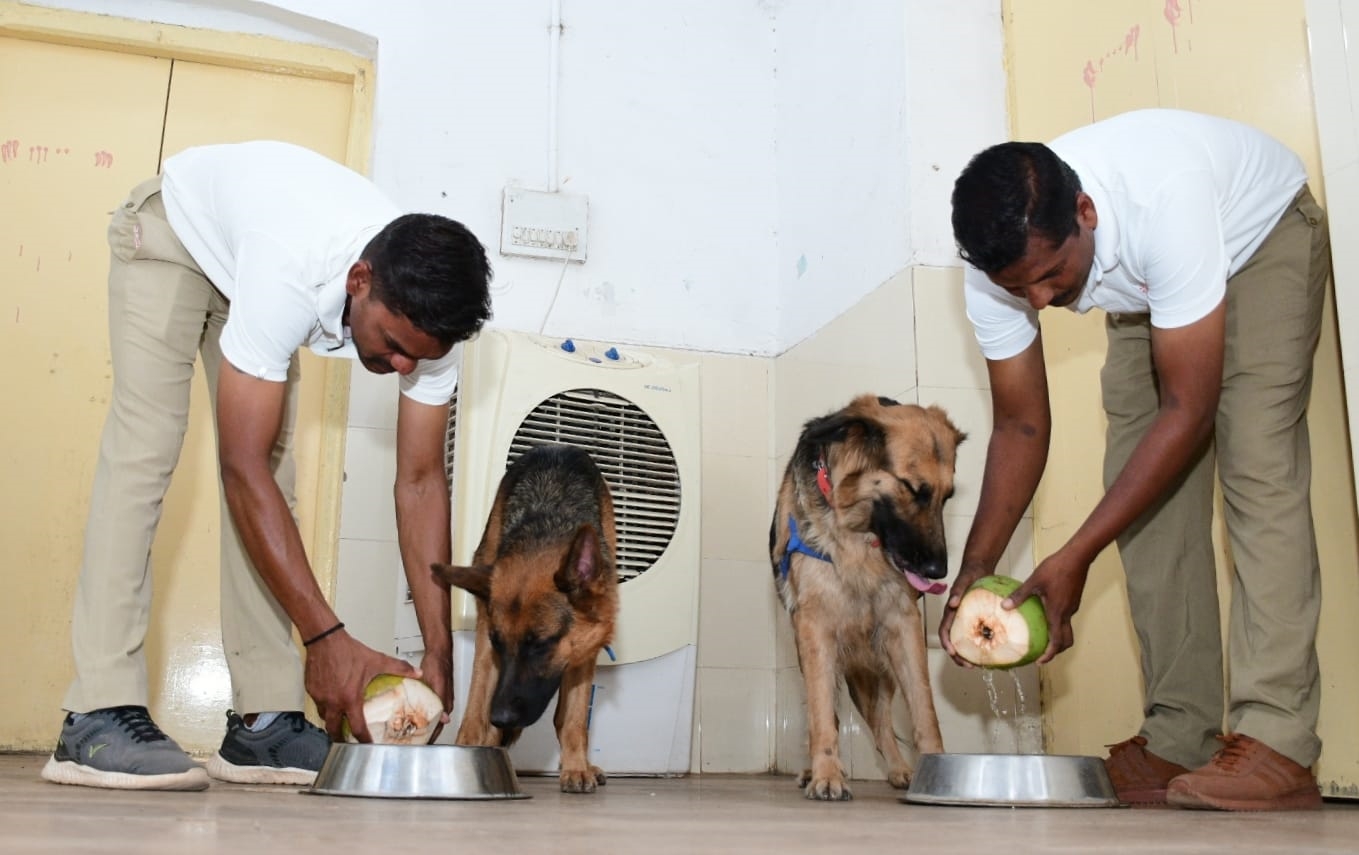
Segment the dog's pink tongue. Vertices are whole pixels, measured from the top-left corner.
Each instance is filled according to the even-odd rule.
[[[905,571],[905,575],[908,581],[915,589],[924,593],[933,594],[939,594],[944,592],[948,587],[946,583],[942,581],[929,581],[910,571]]]

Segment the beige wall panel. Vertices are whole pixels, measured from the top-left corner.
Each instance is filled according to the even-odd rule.
[[[166,501],[164,521],[153,554],[157,579],[173,580],[161,588],[154,609],[147,651],[152,675],[161,675],[159,693],[152,698],[159,717],[187,749],[217,747],[230,701],[229,680],[221,648],[218,592],[219,492],[215,440],[205,378],[200,365],[195,375],[190,426],[179,468]],[[180,61],[174,62],[164,137],[164,158],[193,145],[263,138],[279,139],[305,146],[342,163],[345,157],[353,86],[346,83]],[[326,371],[338,366],[347,372],[347,361],[324,359],[304,351],[296,440],[298,472],[298,517],[305,546],[313,553]]]
[[[166,60],[0,38],[0,227],[0,386],[5,401],[0,433],[0,560],[6,591],[0,609],[0,707],[0,746],[51,748],[60,723],[60,700],[72,675],[69,633],[70,608],[81,556],[88,497],[111,382],[107,341],[107,224],[109,215],[136,182],[155,172],[170,63]]]
[[[1325,195],[1321,184],[1302,1],[1226,0],[1118,0],[1096,4],[1055,4],[1010,0],[1006,13],[1014,138],[1045,140],[1097,118],[1140,107],[1161,106],[1201,110],[1253,123],[1280,138],[1304,158],[1319,198]],[[1350,725],[1359,699],[1359,663],[1348,627],[1359,604],[1355,507],[1333,306],[1328,298],[1310,411],[1314,466],[1313,496],[1325,589],[1319,646],[1323,673],[1322,754],[1317,773],[1328,792],[1359,786],[1359,736]],[[1140,678],[1120,566],[1112,549],[1096,563],[1076,624],[1077,647],[1044,670],[1049,751],[1102,755],[1104,745],[1130,736],[1140,721]],[[1102,494],[1100,474],[1104,426],[1096,375],[1105,355],[1101,314],[1080,318],[1062,313],[1044,319],[1045,352],[1053,375],[1054,455],[1039,493],[1035,513],[1035,548],[1041,560],[1069,537]]]

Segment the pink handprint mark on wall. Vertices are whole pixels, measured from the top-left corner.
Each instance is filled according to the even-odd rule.
[[[1193,7],[1193,0],[1184,0],[1183,6],[1180,0],[1165,0],[1163,14],[1171,28],[1173,49],[1178,55],[1178,31],[1187,10],[1188,23],[1194,24]]]
[[[30,162],[42,163],[46,162],[49,150],[47,146],[34,145],[29,147],[29,158]]]
[[[1088,59],[1082,70],[1082,80],[1090,91],[1091,121],[1095,121],[1096,116],[1094,96],[1097,82],[1104,69],[1106,62],[1119,56],[1126,56],[1130,54],[1134,62],[1140,59],[1138,51],[1141,31],[1140,24],[1133,24],[1124,34],[1120,43],[1107,51],[1097,59]]]
[[[9,139],[0,144],[0,161],[7,163],[18,158],[20,144],[18,139]]]
[[[113,157],[112,153],[101,150],[94,154],[94,164],[96,167],[111,168],[113,161]]]

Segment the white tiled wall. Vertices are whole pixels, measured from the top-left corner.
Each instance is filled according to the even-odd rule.
[[[378,650],[389,651],[397,631],[395,623],[397,590],[404,591],[404,577],[397,545],[393,491],[395,472],[395,437],[398,388],[396,375],[377,375],[357,369],[352,371],[338,562],[340,569],[335,596],[336,610],[353,636]]]

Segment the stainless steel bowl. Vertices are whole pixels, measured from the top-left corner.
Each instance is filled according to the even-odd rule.
[[[1028,807],[1118,807],[1120,803],[1102,759],[1097,757],[1058,755],[929,754],[921,756],[918,767],[903,801],[921,804]]]
[[[385,798],[486,800],[531,798],[520,787],[507,751],[502,748],[441,745],[416,746],[334,743],[311,788],[302,791],[309,794]]]

